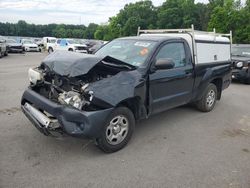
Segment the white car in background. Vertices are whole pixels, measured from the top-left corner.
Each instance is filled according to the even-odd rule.
[[[34,43],[35,42],[29,39],[22,39],[21,42],[25,50],[25,51],[29,52],[30,51],[40,52],[41,50],[38,46],[38,45]]]
[[[73,39],[65,39],[61,38],[63,39],[57,39],[57,40],[54,46],[49,46],[48,48],[48,52],[51,53],[51,52],[60,50],[61,51],[69,51],[82,53],[86,53],[88,52],[87,49],[87,45],[83,44],[81,44],[79,40]]]

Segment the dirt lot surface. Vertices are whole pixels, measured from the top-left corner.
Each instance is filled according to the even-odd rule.
[[[181,107],[160,114],[139,123],[132,138],[127,147],[117,153],[105,154],[95,147],[93,141],[70,138],[57,139],[41,135],[20,111],[20,97],[28,84],[27,73],[28,68],[38,65],[47,54],[41,53],[28,53],[24,55],[18,54],[11,54],[7,57],[0,59],[0,184],[0,188],[11,187],[82,187],[171,187],[198,188],[203,187],[228,188],[250,188],[250,86],[237,83],[233,83],[223,94],[222,100],[218,102],[214,110],[209,113],[202,113],[191,107]]]

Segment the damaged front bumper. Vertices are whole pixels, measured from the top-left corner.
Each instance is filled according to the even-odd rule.
[[[34,125],[39,131],[48,136],[53,134],[53,132],[57,132],[64,133],[71,136],[78,137],[98,138],[109,114],[112,112],[113,108],[103,110],[93,111],[81,111],[71,107],[55,103],[46,98],[42,96],[30,89],[27,89],[24,93],[22,98],[21,105],[22,110],[26,116]]]

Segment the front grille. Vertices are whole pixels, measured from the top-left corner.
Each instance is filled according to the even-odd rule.
[[[15,49],[22,49],[22,46],[10,46],[10,48]]]
[[[86,50],[86,47],[77,47],[78,50]]]

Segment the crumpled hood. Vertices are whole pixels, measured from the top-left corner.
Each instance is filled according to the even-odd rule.
[[[78,53],[63,51],[57,51],[53,53],[52,53],[45,58],[42,62],[42,64],[44,64],[49,67],[50,70],[55,72],[57,74],[63,76],[74,77],[86,74],[92,68],[103,59],[100,57],[95,56],[86,54],[82,54]]]
[[[77,53],[73,52],[63,51],[57,51],[47,56],[42,62],[42,64],[46,65],[49,69],[57,74],[62,76],[75,77],[83,75],[88,73],[94,66],[102,61],[108,61],[106,62],[113,61],[118,66],[124,66],[128,68],[126,69],[134,69],[135,67],[126,63],[108,56],[104,57],[105,58],[98,56],[94,55]]]

